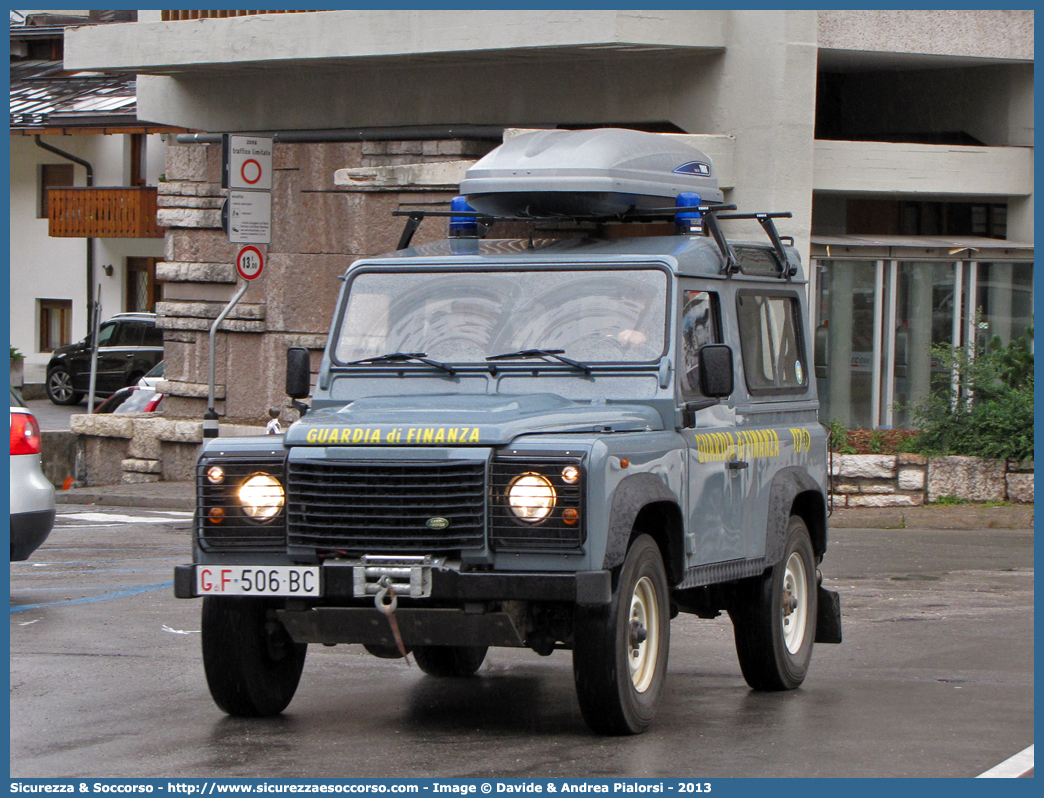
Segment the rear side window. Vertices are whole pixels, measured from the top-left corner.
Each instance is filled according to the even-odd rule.
[[[737,306],[742,358],[747,386],[752,395],[776,394],[804,392],[808,384],[799,302],[794,294],[742,291],[737,295]]]
[[[144,327],[144,338],[143,345],[147,347],[163,348],[163,331],[156,326],[146,324]]]

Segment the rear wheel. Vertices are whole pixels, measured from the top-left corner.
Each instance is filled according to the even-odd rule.
[[[438,677],[470,677],[480,668],[488,650],[487,646],[419,646],[413,649],[413,655],[418,665],[425,674]]]
[[[286,708],[295,694],[303,668],[307,645],[294,643],[285,629],[268,611],[276,606],[264,599],[250,597],[232,598],[205,597],[203,601],[201,638],[205,675],[214,701],[225,712],[234,716],[266,716],[278,714]]]
[[[814,641],[817,613],[817,591],[813,550],[806,525],[799,516],[790,516],[782,559],[763,576],[751,581],[730,613],[733,621],[737,653],[744,677],[749,686],[757,690],[773,691],[794,689],[802,683],[806,675]]]
[[[669,610],[667,580],[659,548],[650,536],[644,535],[635,540],[628,551],[610,605],[603,607],[577,607],[574,620],[573,667],[579,704],[586,723],[597,733],[618,735],[643,733],[652,722],[665,681],[669,648]]]
[[[65,366],[58,366],[48,371],[45,385],[45,389],[49,399],[57,405],[76,405],[82,400],[84,394],[75,390],[73,386],[71,376]]]

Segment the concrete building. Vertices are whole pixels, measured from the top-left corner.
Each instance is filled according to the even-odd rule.
[[[273,226],[266,276],[253,285],[225,325],[218,352],[219,410],[232,420],[261,420],[268,406],[286,404],[280,390],[287,345],[322,346],[340,274],[353,258],[393,248],[400,228],[390,211],[447,203],[466,167],[514,128],[620,126],[688,136],[715,159],[728,201],[745,210],[790,210],[794,216],[783,225],[809,264],[822,418],[862,427],[902,426],[908,410],[933,384],[929,342],[965,343],[974,336],[1017,336],[1031,323],[1033,274],[1033,11],[410,11],[298,12],[139,11],[136,24],[73,28],[66,33],[66,68],[135,72],[140,119],[207,132],[269,132],[276,135]],[[219,230],[220,149],[211,142],[170,147],[159,219],[168,228],[163,276],[169,414],[199,417],[206,392],[206,329],[235,290],[234,249]],[[730,236],[747,230],[731,222]]]
[[[11,14],[10,219],[10,342],[25,356],[23,377],[27,396],[42,396],[46,365],[54,348],[82,339],[89,332],[89,306],[97,298],[104,319],[124,310],[152,310],[162,289],[155,279],[155,265],[163,256],[163,231],[155,227],[155,188],[164,167],[163,133],[177,134],[178,130],[139,122],[135,114],[134,74],[89,74],[64,69],[62,59],[63,32],[68,25],[107,24],[125,20],[126,14],[86,12],[30,12],[25,16]],[[60,202],[52,214],[51,195]]]

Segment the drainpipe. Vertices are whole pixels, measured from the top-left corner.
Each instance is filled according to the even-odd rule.
[[[88,333],[90,333],[93,308],[94,304],[94,250],[92,237],[86,237],[86,244],[87,315]],[[40,135],[35,135],[34,139],[37,146],[41,148],[84,167],[86,171],[86,185],[90,188],[93,184],[93,167],[89,162],[42,141]]]

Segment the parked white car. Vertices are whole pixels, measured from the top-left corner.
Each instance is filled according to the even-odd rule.
[[[55,490],[43,473],[41,467],[41,432],[39,424],[12,389],[11,394],[10,419],[10,561],[26,560],[46,540],[53,526],[55,515]]]

